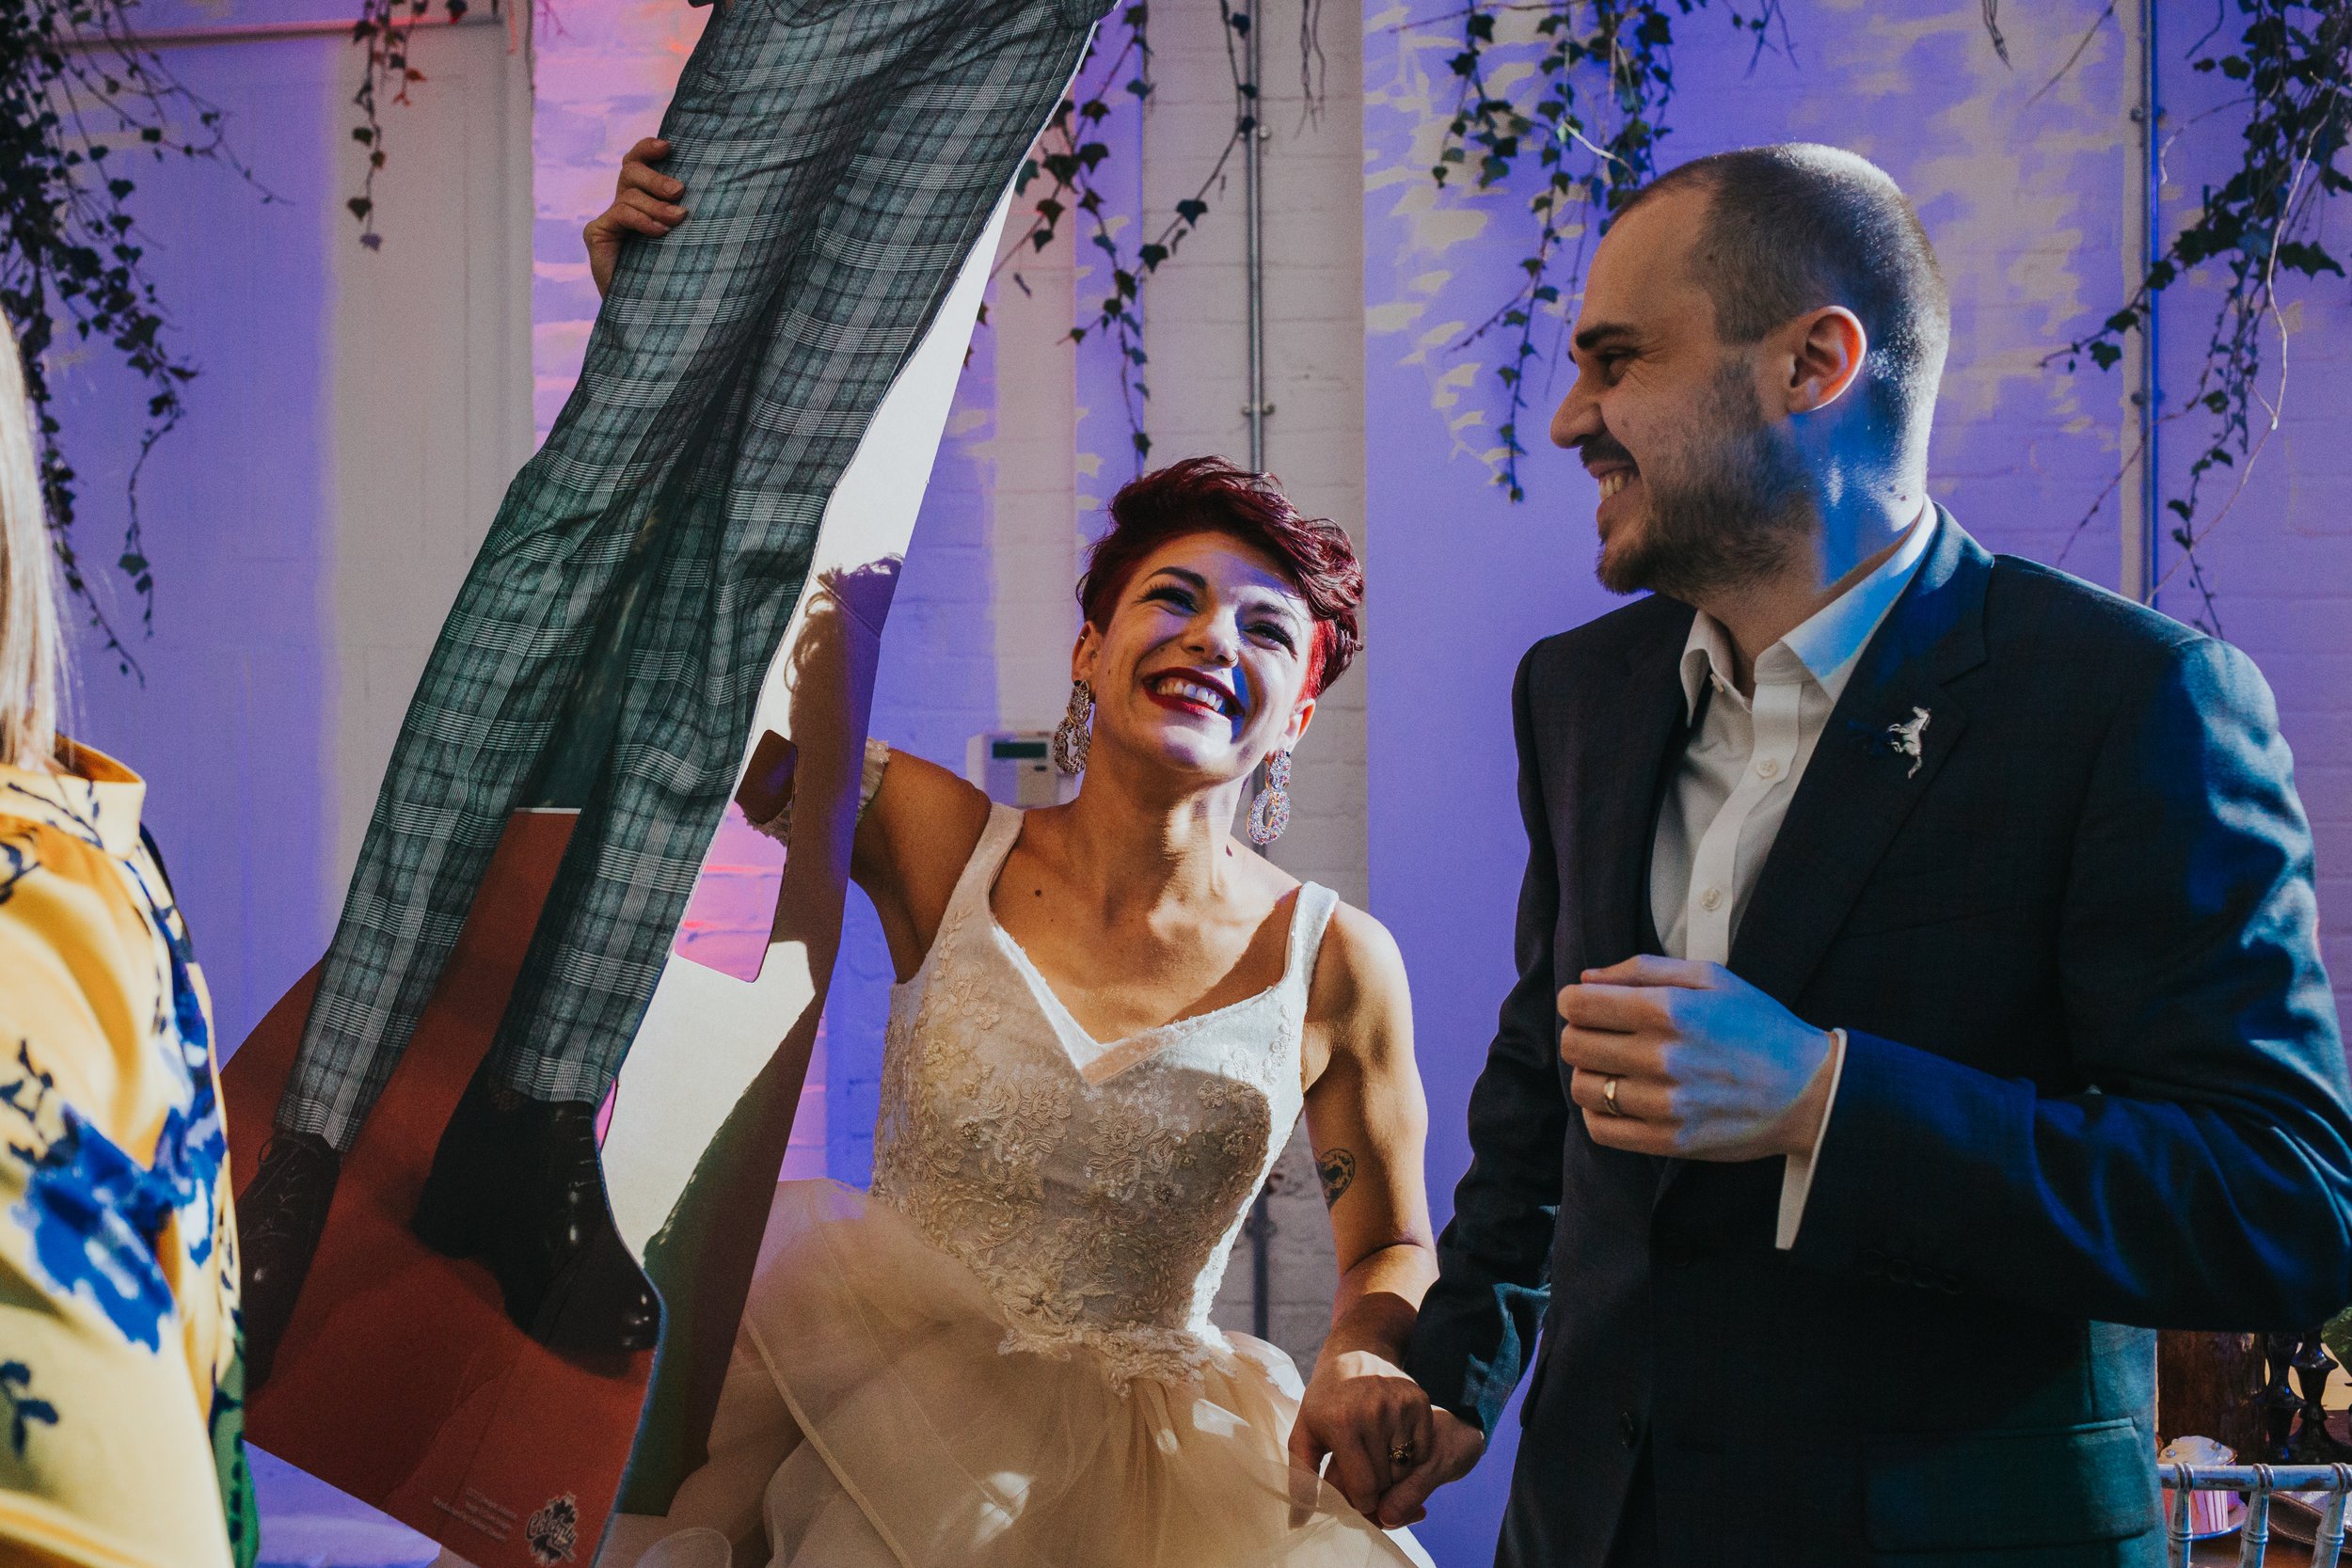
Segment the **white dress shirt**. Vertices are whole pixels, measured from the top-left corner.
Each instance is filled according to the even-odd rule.
[[[1722,625],[1702,610],[1697,612],[1681,657],[1680,675],[1693,732],[1665,792],[1656,832],[1649,884],[1652,916],[1669,957],[1726,965],[1746,906],[1832,711],[1867,643],[1915,576],[1939,524],[1931,510],[1916,521],[1885,562],[1756,658],[1753,700],[1737,689],[1732,641]],[[1818,1135],[1811,1154],[1787,1157],[1775,1243],[1784,1250],[1793,1245],[1820,1144]],[[1846,1043],[1840,1031],[1834,1045],[1829,1103],[1834,1105]]]

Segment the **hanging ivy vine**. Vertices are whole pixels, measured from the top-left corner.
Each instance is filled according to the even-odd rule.
[[[1072,341],[1083,342],[1091,333],[1105,333],[1116,345],[1131,444],[1139,465],[1152,450],[1146,416],[1149,393],[1141,306],[1146,280],[1172,257],[1210,211],[1210,198],[1224,190],[1234,155],[1260,128],[1260,87],[1244,68],[1243,51],[1253,18],[1226,0],[1217,0],[1234,101],[1232,127],[1198,185],[1153,226],[1148,217],[1133,248],[1124,245],[1101,177],[1112,151],[1099,133],[1119,96],[1148,103],[1153,89],[1147,4],[1129,5],[1100,25],[1089,55],[1016,182],[1016,195],[1025,198],[1040,179],[1046,182],[1031,200],[1025,238],[996,269],[1003,273],[1016,256],[1046,250],[1074,214],[1087,225],[1087,244],[1104,254],[1110,288],[1089,315],[1069,329]],[[1303,0],[1300,29],[1301,78],[1311,107],[1319,102],[1321,52],[1317,35],[1318,0]]]
[[[129,584],[142,628],[151,629],[154,582],[142,537],[136,483],[149,454],[185,414],[183,390],[196,368],[170,345],[168,325],[131,208],[138,155],[228,158],[219,111],[189,90],[137,37],[128,19],[132,0],[0,0],[0,305],[15,327],[33,418],[51,543],[69,589],[126,673],[138,670],[121,633],[98,595],[75,536],[81,480],[60,448],[52,355],[78,341],[108,345],[145,385],[146,417],[129,483],[127,519],[113,565]]]
[[[1567,324],[1562,299],[1581,272],[1585,245],[1652,176],[1674,87],[1675,21],[1708,7],[1710,0],[1552,0],[1531,6],[1519,0],[1475,0],[1461,12],[1461,49],[1447,61],[1459,91],[1431,177],[1442,191],[1467,184],[1479,192],[1503,185],[1531,162],[1540,183],[1528,200],[1517,290],[1454,346],[1458,351],[1489,335],[1504,342],[1504,361],[1494,372],[1502,388],[1498,481],[1514,503],[1525,499],[1519,467],[1528,451],[1519,429],[1530,405],[1529,373],[1543,354],[1559,354]],[[1780,0],[1726,1],[1720,8],[1754,56],[1788,45]],[[1539,326],[1549,319],[1553,328],[1539,341]]]
[[[352,102],[360,113],[360,121],[350,134],[367,151],[360,191],[345,204],[361,227],[360,243],[371,249],[380,248],[381,237],[375,223],[374,181],[387,161],[382,110],[387,103],[407,105],[409,87],[427,79],[410,61],[412,36],[430,17],[433,0],[362,0],[362,10],[353,28],[353,44],[365,51],[361,80]],[[443,0],[443,14],[448,24],[460,24],[471,8],[467,0]],[[497,0],[492,0],[492,15],[498,14]]]
[[[2311,277],[2345,271],[2318,237],[2324,198],[2352,189],[2337,161],[2352,127],[2352,0],[2219,0],[2235,6],[2241,24],[2235,42],[2221,40],[2226,10],[2188,52],[2192,69],[2245,84],[2244,93],[2197,121],[2232,110],[2244,112],[2239,166],[2219,186],[2204,189],[2199,216],[2177,235],[2130,298],[2094,330],[2050,355],[2044,363],[2117,365],[2127,335],[2149,332],[2157,296],[2203,265],[2218,267],[2223,288],[2198,379],[2188,397],[2159,422],[2202,417],[2208,432],[2177,493],[2164,501],[2179,559],[2164,578],[2184,572],[2200,597],[2196,622],[2218,635],[2219,618],[2199,546],[2227,515],[2264,441],[2277,428],[2285,392],[2286,333],[2277,296],[2281,270]],[[1565,333],[1564,290],[1581,271],[1584,245],[1652,175],[1673,90],[1674,21],[1707,8],[1708,0],[1624,5],[1616,0],[1471,0],[1460,13],[1462,46],[1449,63],[1460,93],[1431,177],[1442,190],[1467,183],[1481,191],[1504,184],[1532,159],[1541,182],[1529,202],[1517,292],[1454,345],[1456,352],[1491,334],[1505,340],[1497,482],[1518,502],[1529,371],[1546,350],[1558,355]],[[1789,44],[1779,0],[1722,8],[1755,53]],[[2012,61],[1994,0],[1979,0],[1982,24],[1998,58]],[[2216,506],[2207,481],[2233,468],[2239,483]],[[2277,382],[2265,392],[2265,344],[2276,341]],[[2088,524],[2117,487],[2110,483],[2076,529]],[[1536,335],[1545,317],[1557,324],[1547,343]],[[2110,4],[2092,28],[2115,20]]]
[[[103,341],[146,386],[148,402],[116,568],[131,587],[142,627],[151,626],[154,581],[141,535],[135,482],[151,451],[181,420],[194,366],[175,351],[131,210],[133,154],[227,157],[219,112],[177,80],[128,23],[129,0],[0,0],[0,303],[15,325],[33,404],[53,542],[68,586],[126,671],[136,664],[96,594],[75,535],[80,480],[59,448],[50,356],[70,341]],[[2198,382],[2158,422],[2205,420],[2205,441],[2166,506],[2181,571],[2199,594],[2201,624],[2218,631],[2213,591],[2197,548],[2226,517],[2281,412],[2288,342],[2277,294],[2281,273],[2344,275],[2319,235],[2325,198],[2352,189],[2338,162],[2352,126],[2352,0],[2217,0],[2239,16],[2234,40],[2222,40],[2226,9],[2190,50],[2192,69],[2242,84],[2241,157],[2120,309],[2050,359],[2113,369],[2130,334],[2147,335],[2158,297],[2201,269],[2223,285]],[[1492,190],[1534,166],[1518,288],[1456,345],[1501,337],[1501,484],[1518,501],[1530,373],[1561,329],[1586,244],[1654,172],[1673,95],[1675,23],[1709,8],[1725,17],[1752,54],[1788,47],[1781,0],[1470,0],[1460,9],[1461,47],[1448,63],[1460,93],[1431,176],[1441,189]],[[1104,25],[1095,48],[1021,181],[1029,202],[1028,255],[1046,248],[1074,217],[1107,264],[1108,290],[1070,335],[1105,334],[1116,344],[1136,459],[1149,453],[1142,303],[1147,282],[1205,218],[1247,137],[1259,133],[1259,90],[1240,62],[1251,13],[1218,0],[1234,90],[1233,128],[1194,191],[1125,240],[1103,182],[1111,153],[1099,130],[1120,98],[1144,103],[1152,93],[1147,6],[1130,5]],[[353,136],[368,149],[366,183],[349,204],[366,245],[376,245],[373,180],[386,162],[381,110],[420,79],[408,48],[433,0],[364,0],[352,37],[367,53]],[[1298,42],[1302,82],[1319,79],[1314,0],[1306,0]],[[1994,47],[2008,59],[1994,0],[1978,0]],[[2239,481],[2217,505],[2207,484],[2225,469]],[[467,14],[467,0],[441,0],[451,23]]]
[[[1166,259],[1206,209],[1202,198],[1183,205],[1164,234],[1131,257],[1123,253],[1097,171],[1112,157],[1103,131],[1120,96],[1142,104],[1153,91],[1147,5],[1124,6],[1115,20],[1103,23],[1071,87],[1015,180],[1015,197],[1030,201],[1026,230],[995,268],[1026,293],[1027,283],[1013,264],[1022,257],[1044,252],[1072,222],[1085,223],[1089,245],[1104,253],[1111,274],[1111,289],[1090,319],[1073,325],[1069,337],[1079,342],[1096,329],[1109,334],[1121,359],[1120,387],[1133,443],[1138,455],[1150,450],[1144,413],[1148,392],[1140,305],[1143,277]],[[983,303],[979,323],[985,327],[989,316]]]
[[[2197,549],[2229,514],[2267,438],[2278,428],[2286,393],[2288,338],[2277,293],[2281,272],[2344,277],[2344,266],[2320,241],[2318,220],[2326,197],[2352,192],[2352,177],[2336,166],[2352,127],[2352,0],[2235,0],[2242,24],[2234,43],[2221,42],[2222,16],[2190,49],[2191,69],[2244,85],[2244,92],[2210,113],[2243,110],[2242,161],[2222,185],[2204,187],[2199,212],[2157,258],[2129,299],[2096,328],[2048,357],[2073,370],[2084,356],[2105,371],[2122,360],[2124,340],[2137,334],[2147,353],[2157,298],[2202,267],[2215,267],[2224,285],[2197,379],[2182,404],[2156,417],[2159,427],[2194,417],[2205,421],[2205,436],[2178,492],[2163,501],[2179,561],[2158,581],[2185,571],[2200,600],[2194,622],[2217,636],[2221,629],[2211,581]],[[2219,504],[2208,507],[2207,481],[2233,469],[2238,480]],[[2265,391],[2265,345],[2275,339],[2276,378]],[[2117,486],[2111,483],[2077,526],[2078,534]]]
[[[1781,0],[1469,0],[1459,11],[1461,47],[1447,63],[1459,90],[1431,177],[1440,189],[1494,190],[1532,165],[1536,175],[1515,291],[1454,346],[1498,336],[1503,342],[1498,483],[1518,502],[1531,372],[1546,353],[1558,356],[1586,245],[1654,173],[1675,88],[1676,22],[1710,8],[1726,19],[1754,60],[1770,49],[1791,54]],[[2316,237],[2321,198],[2352,187],[2336,165],[2352,114],[2352,0],[2220,0],[2235,4],[2244,23],[2234,47],[2213,46],[2220,23],[2191,50],[2194,69],[2246,83],[2243,160],[2121,309],[2050,360],[2114,367],[2127,334],[2146,332],[2157,296],[2202,263],[2220,262],[2227,282],[2195,393],[2167,422],[2201,412],[2214,422],[2181,494],[2169,499],[2173,540],[2214,628],[2212,591],[2195,548],[2230,510],[2228,500],[2206,516],[2204,482],[2219,468],[2246,469],[2279,420],[2278,397],[2259,390],[2266,331],[2280,324],[2276,289],[2280,267],[2311,276],[2344,270]],[[1232,155],[1260,126],[1259,88],[1240,61],[1252,13],[1218,0],[1235,96],[1233,128],[1195,190],[1128,244],[1104,192],[1111,148],[1100,133],[1118,100],[1146,103],[1153,92],[1147,4],[1129,5],[1108,21],[1018,182],[1029,206],[1023,255],[1044,251],[1074,219],[1107,263],[1109,290],[1069,335],[1106,334],[1116,345],[1132,442],[1139,462],[1151,450],[1142,306],[1147,282],[1200,224],[1228,180]],[[376,245],[373,178],[386,162],[380,108],[422,77],[408,60],[412,31],[430,14],[432,0],[364,0],[353,39],[368,52],[353,136],[368,149],[366,185],[349,203],[366,245]],[[129,271],[86,290],[81,330],[109,332],[157,388],[151,440],[179,415],[177,386],[189,372],[159,349],[151,288]],[[9,18],[71,16],[72,26],[117,27],[120,0],[0,0]],[[1305,0],[1298,61],[1312,110],[1320,65],[1315,0]],[[135,103],[185,95],[149,68],[137,75],[125,33],[123,80],[138,84]],[[129,232],[116,180],[85,232]],[[121,562],[144,595],[150,589],[135,514]],[[1991,45],[2005,64],[2011,58],[1994,0],[1977,0]],[[467,13],[467,0],[441,0],[451,23]],[[78,591],[83,585],[69,548],[60,548]],[[160,116],[138,128],[162,134]],[[72,477],[56,458],[61,487]]]

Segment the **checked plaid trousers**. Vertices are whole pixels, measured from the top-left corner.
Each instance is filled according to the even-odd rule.
[[[447,960],[507,816],[543,776],[573,693],[598,641],[619,627],[617,704],[609,742],[491,1052],[497,1079],[539,1100],[595,1101],[610,1086],[650,999],[701,861],[732,791],[758,690],[802,591],[826,502],[889,387],[927,328],[1027,148],[1066,87],[1105,0],[737,0],[712,15],[661,125],[691,216],[667,238],[628,245],[587,347],[581,377],[546,442],[514,480],[433,652],[395,744],[277,1122],[347,1148],[389,1076]]]

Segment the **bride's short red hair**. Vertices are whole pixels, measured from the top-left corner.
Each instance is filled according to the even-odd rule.
[[[1226,534],[1264,552],[1278,562],[1307,604],[1316,625],[1308,660],[1307,690],[1318,696],[1344,672],[1361,647],[1360,607],[1365,583],[1361,565],[1344,531],[1327,519],[1304,517],[1268,476],[1248,471],[1218,456],[1188,458],[1142,476],[1118,490],[1109,503],[1112,527],[1091,546],[1076,594],[1088,624],[1104,626],[1134,573],[1146,558],[1172,539],[1201,531]]]

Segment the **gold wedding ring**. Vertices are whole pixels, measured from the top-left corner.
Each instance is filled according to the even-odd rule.
[[[1411,1464],[1413,1459],[1413,1449],[1411,1444],[1397,1444],[1391,1446],[1388,1454],[1394,1465],[1404,1465]]]
[[[1605,1080],[1602,1091],[1602,1098],[1606,1114],[1614,1117],[1623,1117],[1627,1114],[1620,1107],[1617,1097],[1619,1078],[1613,1075]]]

